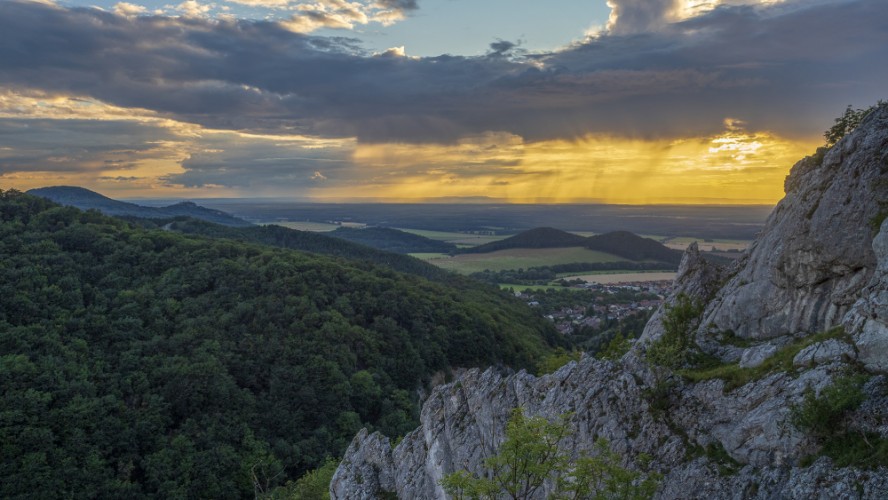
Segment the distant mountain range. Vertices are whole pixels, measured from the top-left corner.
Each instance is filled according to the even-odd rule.
[[[582,247],[610,254],[633,261],[657,261],[677,265],[681,258],[681,252],[671,249],[660,243],[649,238],[644,238],[628,231],[617,231],[589,237],[584,237],[564,231],[547,227],[542,227],[529,230],[505,239],[459,251],[463,253],[487,253],[501,250],[525,248],[555,248]]]
[[[219,210],[210,209],[198,205],[192,202],[182,202],[164,207],[148,207],[112,199],[91,190],[79,187],[69,186],[55,186],[29,190],[28,194],[41,197],[63,205],[71,206],[84,210],[95,209],[108,216],[126,216],[153,219],[170,218],[184,216],[233,227],[246,227],[254,225],[249,222]]]

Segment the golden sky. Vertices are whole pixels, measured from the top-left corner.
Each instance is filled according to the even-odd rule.
[[[3,181],[20,189],[54,185],[80,185],[114,197],[183,197],[292,196],[290,188],[236,188],[210,183],[189,187],[184,164],[203,163],[217,165],[247,157],[253,165],[245,175],[261,178],[288,170],[287,163],[313,159],[317,168],[299,171],[308,188],[298,194],[322,200],[378,198],[396,201],[432,200],[443,197],[486,197],[522,203],[572,203],[671,204],[676,203],[771,204],[782,198],[783,179],[793,163],[816,148],[818,141],[793,141],[765,131],[749,131],[741,121],[725,118],[722,132],[711,136],[674,139],[628,139],[617,136],[589,135],[580,139],[527,142],[512,133],[490,132],[446,144],[361,143],[355,139],[320,139],[294,135],[256,134],[210,129],[161,117],[147,110],[124,109],[96,101],[57,96],[0,94],[0,118],[24,124],[53,122],[60,138],[97,142],[99,138],[82,135],[84,129],[97,129],[94,135],[110,133],[102,124],[126,131],[126,137],[111,137],[111,147],[46,157],[47,163],[63,163],[77,168],[33,170],[2,175]],[[76,144],[55,143],[56,147],[75,150]],[[10,149],[0,151],[0,160],[15,153]],[[264,158],[270,166],[268,172],[261,172]],[[325,153],[322,157],[311,158],[314,151]],[[140,149],[129,146],[127,142],[140,143]],[[222,170],[221,175],[240,175]],[[75,126],[81,135],[70,134]]]

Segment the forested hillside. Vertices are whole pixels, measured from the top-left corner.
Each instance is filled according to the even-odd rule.
[[[380,250],[361,244],[317,233],[292,229],[276,225],[258,226],[238,228],[216,224],[194,219],[180,218],[175,220],[137,221],[142,225],[147,224],[152,227],[163,227],[167,229],[193,235],[198,235],[229,239],[315,253],[352,260],[358,260],[389,267],[398,271],[413,274],[437,281],[454,282],[460,280],[455,274],[413,257]]]
[[[456,245],[447,242],[435,240],[418,235],[395,229],[383,227],[370,227],[362,228],[340,227],[328,234],[334,237],[373,247],[378,249],[402,254],[417,253],[450,253],[457,249]]]
[[[552,328],[519,303],[491,288],[465,282],[457,288],[377,266],[247,243],[181,235],[66,207],[13,191],[0,192],[0,344],[0,498],[179,497],[242,498],[295,478],[330,455],[338,456],[362,425],[396,437],[417,426],[417,388],[435,373],[456,366],[503,364],[530,367],[554,339]]]
[[[635,261],[649,260],[667,263],[677,266],[680,261],[682,252],[670,249],[662,244],[652,239],[642,237],[627,231],[616,231],[598,235],[592,236],[587,239],[585,246],[590,249],[613,254]]]
[[[76,207],[84,210],[95,209],[106,215],[139,217],[152,219],[178,217],[190,217],[218,224],[235,227],[244,227],[253,226],[249,222],[222,211],[206,208],[189,201],[181,202],[172,205],[161,207],[154,207],[144,206],[112,199],[93,191],[81,187],[69,186],[54,186],[29,190],[27,194],[38,196],[66,206]]]
[[[487,253],[501,250],[519,248],[554,248],[577,247],[585,246],[587,241],[585,237],[550,227],[541,227],[519,233],[508,238],[461,250],[462,253]]]

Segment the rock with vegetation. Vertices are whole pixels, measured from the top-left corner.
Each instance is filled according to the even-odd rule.
[[[552,421],[567,413],[570,433],[560,440],[559,449],[573,457],[595,453],[594,442],[604,438],[628,470],[663,474],[655,498],[790,498],[888,498],[888,387],[884,375],[882,340],[888,324],[888,280],[882,266],[883,245],[888,251],[888,230],[873,241],[888,193],[884,178],[888,168],[888,107],[871,112],[820,158],[807,158],[795,166],[786,183],[787,193],[748,252],[727,274],[706,265],[693,248],[686,252],[675,293],[651,320],[641,341],[618,360],[584,357],[540,378],[521,372],[507,376],[494,369],[468,371],[451,383],[435,388],[422,407],[421,425],[393,447],[383,445],[368,458],[364,444],[381,444],[380,438],[364,432],[353,440],[332,482],[333,498],[375,498],[384,493],[367,486],[366,470],[374,470],[398,498],[448,498],[454,475],[466,470],[462,478],[491,478],[490,461],[508,440],[507,425],[514,408],[523,408],[527,415]],[[559,486],[551,477],[539,490],[523,498],[544,498]],[[479,493],[475,498],[505,498],[504,489]]]

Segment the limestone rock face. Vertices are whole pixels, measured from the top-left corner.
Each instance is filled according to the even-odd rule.
[[[362,429],[354,439],[346,452],[348,459],[342,462],[334,475],[331,485],[331,495],[335,498],[374,500],[384,492],[395,492],[391,453],[391,445],[387,438],[378,433],[368,434],[367,429]],[[336,480],[346,476],[349,481]]]
[[[838,468],[826,457],[802,467],[802,459],[817,451],[817,442],[790,424],[791,409],[810,390],[819,392],[860,362],[872,372],[888,371],[888,221],[875,239],[870,223],[888,198],[888,105],[866,118],[859,128],[827,152],[823,159],[807,158],[796,164],[786,182],[787,193],[748,252],[727,271],[711,266],[692,245],[684,255],[670,304],[682,293],[706,305],[694,340],[704,350],[736,365],[735,370],[754,370],[772,357],[793,352],[792,369],[763,371],[728,386],[725,380],[713,379],[692,383],[677,375],[651,369],[645,361],[645,345],[663,335],[664,307],[652,317],[639,343],[617,363],[585,357],[549,375],[535,377],[523,372],[509,375],[493,370],[468,370],[451,383],[434,388],[422,407],[420,426],[392,447],[387,438],[363,431],[355,437],[333,479],[330,492],[335,499],[401,498],[406,499],[444,499],[440,479],[459,469],[484,474],[483,459],[494,454],[503,441],[505,425],[513,408],[522,407],[526,414],[554,419],[569,412],[572,433],[560,446],[574,454],[593,450],[595,438],[604,437],[630,468],[640,468],[644,462],[663,475],[657,498],[741,499],[888,498],[888,469]],[[865,401],[848,419],[850,428],[888,438],[888,379],[876,374],[864,385]],[[798,351],[782,351],[787,345],[841,323],[849,334],[812,344]],[[548,483],[536,498],[546,498],[554,486]],[[670,390],[657,392],[666,380]],[[734,470],[725,474],[726,459]]]
[[[870,279],[876,267],[876,258],[870,244],[875,235],[869,223],[879,212],[880,202],[888,200],[888,183],[884,182],[888,168],[888,108],[883,107],[866,118],[860,127],[828,151],[822,159],[808,157],[795,164],[785,183],[786,195],[769,217],[763,231],[750,248],[743,266],[709,304],[703,316],[702,327],[713,327],[723,331],[732,330],[738,337],[763,339],[801,332],[817,332],[840,323]]]
[[[698,245],[695,241],[685,251],[677,271],[672,294],[666,299],[665,304],[669,306],[673,305],[679,295],[687,295],[691,300],[701,303],[707,302],[718,289],[724,270],[704,259],[699,250]],[[660,338],[664,332],[662,322],[666,307],[661,307],[654,314],[646,326],[641,338],[642,344]]]
[[[868,369],[880,371],[888,371],[888,218],[882,223],[880,232],[873,241],[872,248],[878,259],[878,266],[869,285],[864,291],[863,295],[846,316],[843,322],[846,328],[853,336],[860,360]]]

